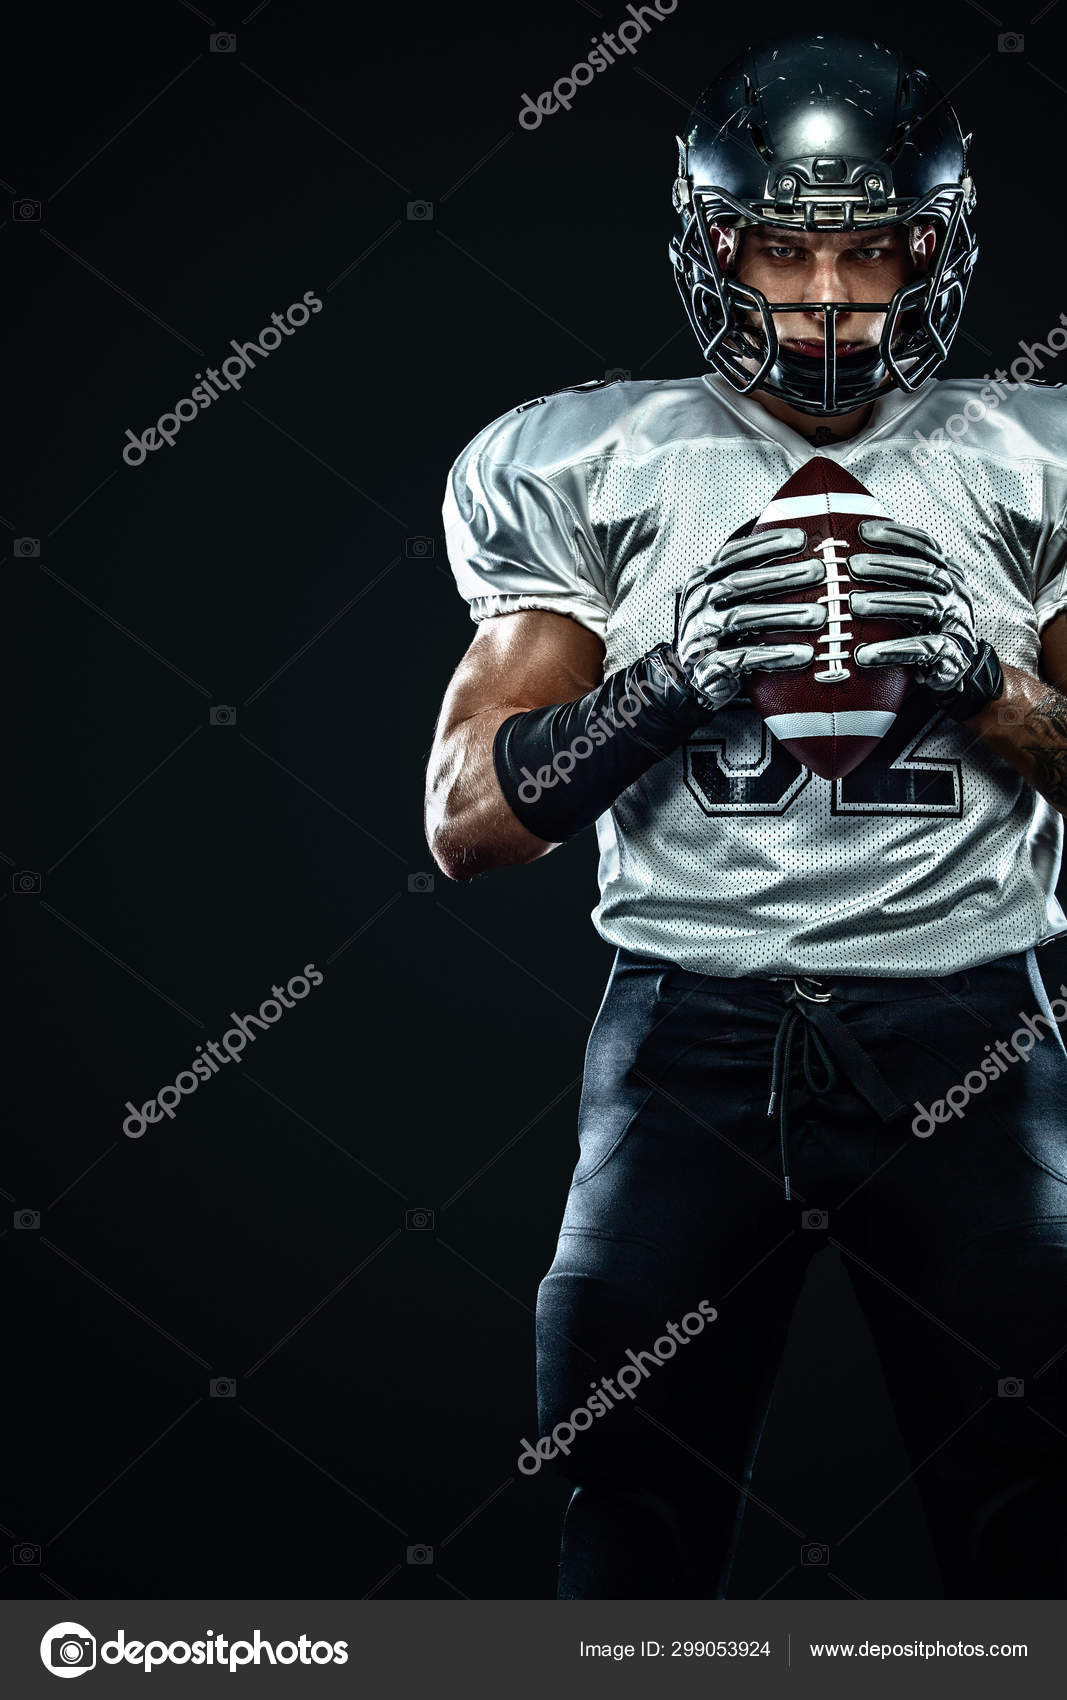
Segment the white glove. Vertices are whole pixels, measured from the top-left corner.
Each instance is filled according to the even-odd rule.
[[[774,558],[794,554],[806,544],[805,532],[797,527],[781,527],[724,543],[707,565],[695,570],[683,590],[679,618],[677,657],[695,693],[713,711],[722,707],[741,691],[743,674],[755,670],[777,671],[803,668],[813,660],[814,645],[803,641],[783,646],[737,643],[745,634],[765,631],[807,633],[823,627],[828,616],[825,604],[804,605],[746,601],[752,597],[772,595],[824,582],[824,563],[813,559],[788,564],[768,565]]]
[[[857,666],[915,665],[919,682],[935,692],[953,692],[978,653],[972,601],[959,568],[946,558],[940,546],[926,531],[879,519],[864,519],[858,527],[863,541],[893,553],[860,553],[851,555],[847,569],[852,579],[905,587],[898,590],[851,591],[850,610],[856,617],[910,620],[925,628],[924,632],[857,646],[853,653]]]

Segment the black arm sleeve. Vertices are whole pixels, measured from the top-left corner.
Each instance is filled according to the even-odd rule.
[[[618,796],[657,761],[681,745],[690,731],[710,719],[710,711],[691,691],[671,646],[664,642],[578,700],[514,714],[500,725],[493,746],[494,767],[500,788],[514,814],[530,832],[549,842],[562,842],[593,822]]]

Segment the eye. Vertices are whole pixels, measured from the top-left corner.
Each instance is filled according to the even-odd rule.
[[[789,259],[796,255],[797,251],[795,247],[787,245],[767,245],[764,250],[767,255],[775,259]]]
[[[852,250],[853,256],[865,262],[879,261],[883,256],[890,254],[890,248],[884,246],[858,248]]]

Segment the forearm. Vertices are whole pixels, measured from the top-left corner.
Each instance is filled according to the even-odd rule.
[[[1004,666],[1004,689],[1002,697],[962,724],[1007,761],[1060,813],[1067,815],[1067,697],[1044,681],[1012,667]]]
[[[528,863],[546,854],[553,845],[527,831],[508,807],[494,772],[493,745],[499,725],[517,711],[514,705],[488,707],[439,734],[430,760],[426,793],[425,826],[427,841],[438,866],[450,879],[468,879],[495,868]]]
[[[697,726],[706,723],[712,711],[695,693],[669,644],[664,643],[614,673],[579,699],[515,715],[503,722],[494,740],[493,759],[498,783],[513,813],[529,831],[557,844],[589,826],[651,767],[676,749]]]
[[[494,867],[528,862],[592,824],[625,790],[709,718],[709,709],[692,691],[669,645],[664,644],[613,674],[580,698],[539,707],[485,710],[454,728],[435,748],[427,795],[427,836],[439,865],[454,878],[465,878]]]

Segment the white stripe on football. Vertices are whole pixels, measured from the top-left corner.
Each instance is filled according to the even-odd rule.
[[[761,516],[761,525],[774,525],[801,518],[807,518],[827,513],[856,515],[862,517],[889,517],[883,506],[873,497],[859,492],[828,490],[817,494],[793,496],[772,500]]]

